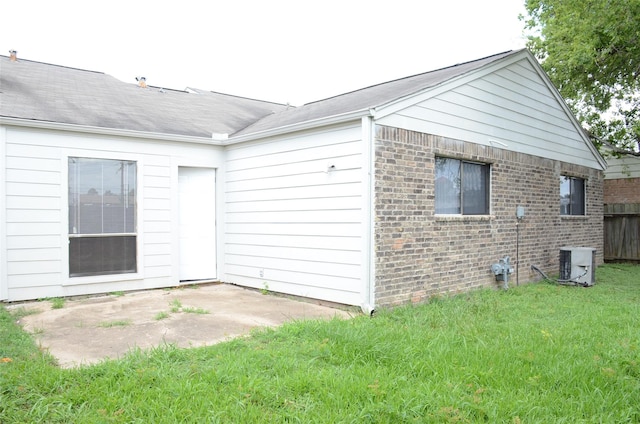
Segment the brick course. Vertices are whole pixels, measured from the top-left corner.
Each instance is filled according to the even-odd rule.
[[[640,203],[640,178],[624,178],[620,179],[606,179],[604,182],[604,204],[635,204]]]
[[[499,287],[489,266],[508,254],[511,258],[513,267],[519,270],[518,280],[520,284],[539,279],[531,269],[534,264],[548,274],[558,275],[559,247],[568,245],[596,247],[597,264],[603,263],[603,173],[598,170],[496,148],[395,128],[380,126],[376,129],[375,172],[375,232],[376,304],[380,306],[422,302],[435,295],[465,291],[480,287]],[[435,216],[435,159],[437,155],[482,162],[491,164],[491,216]],[[587,216],[560,217],[559,188],[561,174],[586,179],[587,195]],[[519,225],[515,216],[516,206],[524,206],[527,214]],[[519,264],[516,264],[516,228],[519,232]],[[510,285],[516,285],[515,272],[510,278]]]

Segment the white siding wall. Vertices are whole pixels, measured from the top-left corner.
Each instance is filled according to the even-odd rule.
[[[360,123],[356,126],[340,127],[304,133],[229,148],[227,153],[226,180],[225,279],[230,282],[297,295],[355,305],[361,304],[363,212],[363,158]],[[336,166],[332,171],[327,168],[332,165]]]
[[[6,201],[3,206],[6,217],[6,237],[2,244],[6,251],[6,269],[3,282],[7,300],[16,300],[162,287],[178,284],[175,265],[179,256],[175,243],[177,226],[173,225],[176,206],[173,200],[177,193],[177,166],[198,166],[216,168],[222,165],[222,149],[209,146],[64,132],[6,127]],[[68,227],[67,160],[69,156],[135,160],[138,165],[138,273],[95,277],[68,278]]]
[[[640,178],[640,157],[630,156],[624,156],[626,157],[616,158],[613,157],[607,158],[607,169],[605,172],[605,179]]]
[[[6,128],[0,125],[0,301],[4,300],[8,298],[8,288],[6,284],[7,276],[6,242],[6,208],[3,203],[6,203],[6,170],[5,166],[6,162],[5,158],[6,146]]]
[[[61,209],[64,189],[61,185],[62,173],[61,156],[58,149],[28,141],[28,136],[19,132],[7,130],[6,157],[6,194],[5,211],[7,220],[5,246],[7,258],[7,267],[6,271],[8,295],[9,300],[18,300],[22,298],[44,297],[49,296],[57,291],[51,287],[61,284],[63,248],[61,234],[63,215]],[[20,137],[25,141],[19,142]]]
[[[570,118],[528,60],[522,59],[503,68],[456,87],[378,120],[379,124],[423,132],[505,149],[596,168],[602,167],[579,135]]]

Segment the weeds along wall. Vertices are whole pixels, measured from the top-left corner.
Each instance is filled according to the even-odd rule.
[[[489,266],[504,256],[510,256],[519,274],[510,275],[510,285],[521,284],[540,279],[530,266],[535,265],[548,274],[557,275],[559,267],[559,248],[568,245],[596,247],[597,264],[603,263],[603,173],[599,170],[507,150],[400,129],[381,126],[376,129],[375,164],[375,284],[376,304],[380,306],[422,302],[435,295],[461,292],[480,287],[499,287]],[[435,156],[441,156],[490,164],[491,172],[490,214],[481,216],[435,215]],[[584,178],[586,187],[586,216],[560,216],[560,179],[562,175]],[[516,206],[524,206],[526,215],[519,224],[519,241],[517,249],[517,231]]]

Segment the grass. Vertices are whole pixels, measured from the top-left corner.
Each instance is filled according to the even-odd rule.
[[[209,311],[202,308],[188,307],[184,307],[180,310],[185,313],[198,314],[209,314]]]
[[[545,283],[522,285],[506,291],[483,290],[450,298],[439,298],[426,305],[380,310],[374,318],[362,316],[347,320],[293,322],[276,329],[256,331],[251,336],[208,347],[187,349],[165,346],[148,351],[133,351],[124,358],[68,371],[55,367],[53,359],[38,349],[32,338],[15,325],[13,316],[0,306],[0,422],[97,423],[257,422],[352,423],[392,423],[415,422],[456,423],[632,423],[640,421],[640,266],[608,265],[597,269],[597,284],[591,288],[568,287]]]
[[[170,313],[178,313],[180,312],[192,314],[209,314],[208,310],[202,308],[190,307],[185,307],[179,299],[175,299],[169,303],[170,312],[162,311],[157,313],[154,317],[155,320],[161,320],[166,319],[170,317]]]
[[[162,311],[158,313],[154,316],[155,321],[156,320],[160,320],[164,319],[169,318],[170,314],[164,311]]]
[[[18,320],[24,317],[37,314],[41,312],[40,311],[36,309],[31,309],[23,307],[18,307],[20,308],[13,309],[11,313],[15,320]]]
[[[171,313],[179,313],[179,312],[195,314],[209,314],[209,311],[202,308],[190,307],[185,307],[179,299],[175,299],[169,304]],[[162,312],[156,315],[156,319],[161,319],[169,317],[166,315],[165,317]]]
[[[65,303],[65,299],[63,298],[57,297],[55,298],[51,298],[47,299],[51,302],[51,308],[54,309],[59,309],[63,308]]]
[[[176,313],[180,311],[182,307],[182,304],[180,300],[178,299],[174,299],[170,304],[170,309],[172,313]]]
[[[115,320],[111,321],[100,322],[97,327],[105,328],[122,327],[131,325],[133,323],[129,320]]]

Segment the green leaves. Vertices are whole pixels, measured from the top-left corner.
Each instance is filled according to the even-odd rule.
[[[577,116],[596,139],[635,153],[640,145],[638,109],[640,105],[640,0],[527,0],[525,4],[528,16],[520,18],[525,22],[525,28],[528,33],[528,47],[541,62],[543,67]]]

